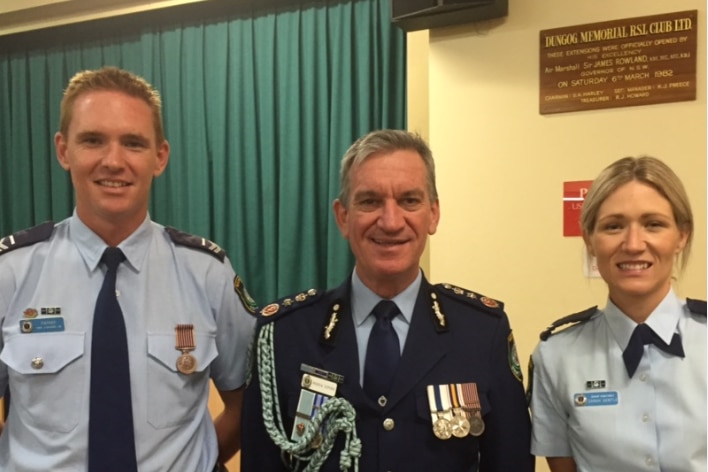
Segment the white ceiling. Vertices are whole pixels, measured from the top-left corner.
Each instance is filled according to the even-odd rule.
[[[133,0],[0,0],[0,36],[26,31],[113,16],[203,1],[208,0],[165,0],[155,1]]]

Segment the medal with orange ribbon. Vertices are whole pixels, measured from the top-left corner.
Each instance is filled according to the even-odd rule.
[[[197,365],[196,358],[189,352],[195,350],[194,331],[194,326],[191,324],[178,324],[175,329],[176,335],[176,349],[183,353],[178,358],[176,364],[177,370],[181,373],[186,375],[191,374],[196,371]]]

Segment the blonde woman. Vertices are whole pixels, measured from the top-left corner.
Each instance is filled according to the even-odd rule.
[[[531,406],[533,417],[532,453],[546,457],[552,472],[622,472],[645,471],[693,472],[706,471],[706,301],[679,299],[672,287],[672,274],[683,267],[689,255],[694,228],[692,213],[684,187],[674,172],[660,160],[651,157],[627,158],[614,162],[595,179],[584,203],[581,218],[583,237],[588,253],[596,258],[599,271],[608,287],[609,295],[605,309],[592,308],[557,321],[541,335],[541,341],[532,355]],[[555,329],[570,323],[575,324],[554,334]]]

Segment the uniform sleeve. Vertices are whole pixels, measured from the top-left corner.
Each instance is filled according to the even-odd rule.
[[[241,472],[285,472],[289,470],[284,465],[281,459],[281,451],[271,439],[265,427],[263,415],[263,407],[262,396],[260,388],[258,358],[255,345],[251,380],[245,391],[243,404],[241,429],[242,433],[241,448]]]
[[[5,322],[5,318],[7,309],[7,304],[4,298],[2,291],[0,291],[0,351],[1,353],[4,347],[4,342],[3,327]],[[0,396],[1,398],[8,384],[8,372],[6,364],[0,361]],[[0,276],[0,284],[2,284],[2,279]]]
[[[532,472],[535,467],[535,459],[530,453],[530,445],[531,425],[523,385],[512,371],[510,357],[515,354],[512,350],[513,343],[510,339],[511,331],[508,320],[505,316],[499,324],[495,333],[491,363],[492,379],[489,395],[491,410],[484,418],[485,430],[480,439],[480,472]]]
[[[217,325],[216,342],[218,355],[212,364],[211,375],[217,390],[233,390],[245,385],[247,357],[255,323],[255,317],[244,304],[234,289],[234,279],[236,275],[227,257],[222,264],[216,263],[215,270],[210,271],[206,281],[214,317]]]
[[[4,340],[5,326],[9,301],[12,295],[12,291],[16,289],[16,285],[9,268],[6,264],[3,268],[0,264],[0,354],[4,348]],[[4,362],[0,362],[0,396],[1,398],[8,385],[8,370],[7,366]]]
[[[532,435],[532,453],[538,456],[553,457],[571,457],[572,453],[567,432],[568,424],[568,419],[561,402],[562,395],[559,394],[557,385],[553,385],[552,365],[546,361],[546,357],[553,358],[548,351],[552,346],[549,341],[538,345],[532,355],[534,370],[532,387],[531,408],[533,418]]]

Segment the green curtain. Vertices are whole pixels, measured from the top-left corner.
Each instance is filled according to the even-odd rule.
[[[338,191],[339,159],[355,138],[375,128],[405,128],[405,33],[391,24],[388,0],[359,0],[355,1],[309,1],[295,7],[278,5],[237,10],[221,9],[218,15],[194,8],[139,15],[5,38],[0,44],[0,234],[7,234],[49,219],[60,221],[74,209],[71,183],[54,158],[53,135],[57,128],[62,89],[77,70],[108,65],[120,66],[144,76],[160,90],[163,98],[165,129],[172,151],[167,171],[154,184],[150,210],[153,220],[210,238],[224,247],[258,303],[313,287],[325,288],[339,283],[352,269],[353,259],[334,222],[330,206]]]

